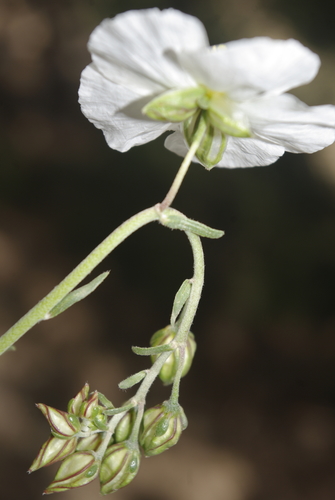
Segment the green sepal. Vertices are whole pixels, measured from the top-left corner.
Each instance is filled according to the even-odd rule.
[[[163,353],[164,352],[173,351],[173,349],[168,345],[159,345],[161,346],[156,346],[147,348],[143,348],[134,346],[132,346],[132,350],[135,354],[145,356],[149,356]]]
[[[93,481],[97,476],[99,472],[100,462],[95,459],[94,452],[88,451],[78,451],[67,457],[62,463],[56,474],[54,481],[52,482],[44,492],[44,494],[48,494],[56,492],[62,492],[71,489],[83,486]]]
[[[102,441],[103,437],[102,433],[95,433],[85,438],[81,438],[78,442],[76,450],[79,451],[96,451],[100,445]]]
[[[159,373],[159,377],[166,386],[173,383],[178,369],[180,357],[180,348],[177,347],[164,363]],[[180,377],[184,377],[188,372],[192,364],[192,363],[196,349],[196,344],[193,333],[189,332],[186,342],[182,373]],[[168,345],[172,342],[176,335],[176,330],[169,325],[166,327],[156,332],[151,338],[150,343],[153,346],[164,345]],[[157,357],[156,355],[151,357],[152,364],[156,361]]]
[[[145,411],[143,418],[142,427],[139,439],[140,444],[143,449],[145,456],[151,456],[159,454],[175,445],[178,441],[182,432],[187,427],[187,419],[181,406],[180,405],[174,406],[167,401],[162,404],[156,406]]]
[[[155,120],[174,122],[181,122],[192,116],[197,110],[199,106],[198,101],[203,99],[207,91],[204,87],[201,86],[197,87],[193,87],[185,89],[168,91],[160,95],[151,101],[142,109],[142,113]]]
[[[111,271],[106,271],[94,279],[89,283],[83,286],[72,291],[65,296],[44,318],[44,320],[50,319],[60,314],[73,305],[87,297],[90,294],[106,279],[110,272]]]
[[[204,165],[207,170],[211,170],[215,166],[221,161],[223,155],[227,145],[227,138],[223,132],[212,124],[209,117],[208,111],[199,110],[199,111],[186,120],[184,121],[183,128],[185,139],[190,147],[193,142],[197,134],[199,128],[203,128],[206,124],[206,129],[199,146],[195,154],[200,163]]]
[[[68,406],[68,413],[74,414],[75,415],[79,415],[80,409],[83,402],[87,400],[89,393],[89,387],[88,383],[86,383],[79,393],[73,398],[69,401]]]
[[[173,327],[177,318],[182,310],[188,299],[190,295],[192,287],[191,282],[191,280],[187,279],[182,283],[182,284],[176,294],[175,297],[172,310],[170,321],[172,327]]]
[[[251,133],[244,123],[240,122],[232,117],[233,113],[231,102],[223,93],[214,92],[211,97],[208,109],[208,118],[211,124],[225,134],[236,137],[244,138],[251,137]]]
[[[62,439],[69,439],[75,436],[81,429],[81,424],[78,416],[59,410],[41,403],[35,405],[43,414],[48,421],[53,436]]]
[[[37,456],[30,467],[28,471],[30,473],[37,470],[42,467],[50,465],[65,458],[75,452],[77,444],[77,438],[67,439],[63,439],[51,436],[42,446]]]
[[[92,419],[93,423],[98,429],[102,431],[106,431],[108,430],[107,419],[106,415],[103,413],[101,413]]]
[[[138,448],[130,445],[128,441],[114,444],[112,446],[108,447],[101,464],[100,475],[100,481],[101,487],[100,491],[103,495],[114,492],[130,483],[136,475],[138,471],[140,463],[140,452]]]
[[[119,383],[118,386],[122,390],[131,388],[132,387],[140,382],[144,379],[148,372],[148,370],[143,370],[139,372],[130,376]]]
[[[136,413],[135,409],[131,409],[130,411],[126,412],[117,425],[115,429],[114,436],[116,444],[117,443],[124,441],[128,439],[131,433],[135,421]]]

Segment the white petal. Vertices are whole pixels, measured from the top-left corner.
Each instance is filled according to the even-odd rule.
[[[284,154],[285,150],[282,146],[268,143],[264,141],[251,138],[240,138],[229,136],[226,150],[221,161],[217,166],[220,167],[234,168],[243,167],[266,166],[274,163]]]
[[[284,154],[285,149],[278,145],[268,143],[260,140],[249,138],[237,138],[229,136],[228,138],[227,147],[221,160],[217,166],[229,168],[248,167],[269,165],[275,162],[278,158]],[[188,148],[181,132],[177,131],[167,137],[165,141],[165,147],[169,150],[181,156],[185,156],[188,150]],[[194,157],[193,161],[199,163],[199,161]]]
[[[286,40],[275,40],[265,37],[257,37],[252,39],[246,39],[230,42],[225,45],[202,50],[201,52],[179,55],[181,63],[197,82],[205,85],[209,88],[217,91],[228,92],[231,99],[242,100],[263,93],[279,94],[293,88],[309,82],[316,76],[320,65],[319,57],[294,39]]]
[[[335,141],[335,107],[330,105],[318,106],[309,107],[294,96],[289,94],[275,97],[256,99],[252,101],[240,104],[240,108],[247,114],[252,131],[257,137],[282,145],[286,151],[297,153],[313,153],[331,144]]]
[[[196,50],[208,46],[208,41],[205,29],[201,22],[196,18],[173,9],[169,9],[161,11],[156,8],[146,10],[130,11],[118,15],[112,19],[105,19],[93,32],[90,38],[88,46],[92,54],[92,59],[99,71],[113,82],[126,87],[142,95],[146,95],[161,92],[171,88],[179,88],[195,85],[194,80],[180,66],[175,53],[182,50]]]
[[[98,128],[103,130],[107,142],[110,147],[119,151],[124,152],[137,145],[143,144],[155,139],[165,131],[172,128],[170,124],[152,120],[141,114],[141,109],[148,102],[133,92],[111,82],[102,76],[96,69],[93,64],[86,67],[81,76],[81,84],[79,90],[79,100],[83,114]]]

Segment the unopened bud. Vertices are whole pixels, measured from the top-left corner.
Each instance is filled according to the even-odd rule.
[[[88,437],[80,439],[78,442],[76,449],[78,451],[96,451],[98,447],[99,447],[101,443],[103,438],[102,433],[98,432],[100,433],[95,433]]]
[[[66,458],[62,463],[58,470],[54,480],[43,493],[48,494],[56,492],[62,492],[71,489],[83,486],[93,481],[98,476],[100,462],[96,460],[91,452],[87,451],[79,451],[81,452],[76,452]]]
[[[74,437],[75,434],[81,430],[81,425],[78,417],[77,416],[48,406],[44,404],[37,404],[36,406],[39,408],[46,418],[51,428],[51,431],[54,436],[63,439],[68,439]]]
[[[79,415],[80,410],[83,403],[83,402],[87,400],[89,393],[89,385],[86,383],[82,389],[74,398],[69,401],[68,408],[68,412],[75,415]]]
[[[135,477],[138,471],[140,463],[140,453],[138,448],[134,448],[127,442],[123,442],[114,444],[108,448],[101,464],[100,473],[101,493],[105,495],[106,494],[111,493],[129,484]]]
[[[51,436],[43,445],[28,471],[30,473],[37,470],[42,467],[50,465],[58,461],[62,460],[71,454],[75,452],[77,444],[77,438],[68,439],[66,440]]]
[[[130,410],[124,415],[117,425],[115,431],[114,435],[115,437],[115,442],[118,443],[124,441],[129,438],[131,432],[133,427],[135,414],[134,410]]]
[[[79,414],[82,417],[88,418],[89,419],[93,418],[101,411],[103,407],[99,406],[98,392],[96,391],[95,391],[82,403]]]
[[[178,367],[180,355],[180,351],[178,347],[171,354],[165,362],[160,371],[159,376],[165,385],[171,384],[174,380]],[[188,372],[191,366],[196,349],[196,344],[193,333],[189,332],[186,345],[183,364],[183,368],[181,376],[184,377]],[[152,347],[170,343],[174,338],[177,332],[170,326],[168,326],[163,329],[156,332],[151,338],[150,343]],[[156,361],[157,355],[152,356],[152,362]]]
[[[145,411],[143,418],[143,425],[139,440],[140,444],[144,450],[145,456],[151,456],[159,454],[173,446],[177,443],[183,430],[185,430],[187,426],[187,420],[181,405],[173,405],[167,401],[163,403]]]

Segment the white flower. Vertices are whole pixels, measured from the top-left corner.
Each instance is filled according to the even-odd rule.
[[[335,139],[335,107],[330,105],[309,107],[285,91],[310,82],[316,76],[320,63],[319,57],[295,40],[274,40],[264,37],[234,41],[218,47],[209,47],[206,31],[200,20],[173,9],[162,10],[155,9],[130,11],[105,20],[93,31],[88,45],[93,61],[82,73],[79,98],[83,112],[87,118],[102,130],[110,147],[120,151],[149,142],[169,130],[175,131],[165,141],[167,149],[185,157],[198,115],[205,116],[210,134],[206,136],[207,148],[205,155],[198,154],[198,160],[209,168],[214,165],[231,168],[272,164],[286,151],[297,153],[312,153],[333,143]],[[170,108],[180,98],[182,113]],[[213,160],[206,164],[207,152]],[[190,99],[198,90],[201,95]],[[158,116],[161,108],[164,116]]]

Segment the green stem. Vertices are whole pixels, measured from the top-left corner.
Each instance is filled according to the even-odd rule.
[[[179,390],[179,385],[183,366],[185,347],[187,339],[201,296],[204,280],[204,258],[202,246],[200,238],[192,233],[186,232],[192,248],[194,263],[194,273],[192,281],[192,289],[181,321],[174,342],[179,343],[180,347],[184,352],[181,351],[180,362],[174,383],[171,398],[172,402],[178,402]],[[158,357],[146,376],[133,399],[144,405],[146,396],[152,384],[156,378],[162,366],[171,354],[171,352],[164,352]]]
[[[130,235],[143,226],[153,221],[158,220],[159,216],[155,207],[152,207],[137,214],[129,219],[116,229],[89,254],[68,276],[45,297],[4,334],[0,338],[0,355],[10,347],[30,329],[39,322],[44,319],[46,315],[94,269],[105,257]]]
[[[188,335],[196,313],[201,296],[204,280],[204,256],[201,241],[199,237],[192,233],[188,232],[186,233],[192,247],[194,263],[194,273],[192,281],[192,287],[191,292],[182,316],[174,342],[180,345],[179,365],[175,377],[171,394],[170,401],[174,404],[178,404],[180,381],[183,369],[186,345]]]
[[[190,165],[197,150],[203,138],[204,134],[206,130],[206,124],[204,121],[198,128],[193,141],[182,163],[172,184],[166,196],[160,206],[161,211],[165,210],[165,209],[171,205],[178,192],[181,185]]]
[[[186,342],[188,334],[191,328],[198,306],[201,296],[204,280],[204,256],[200,237],[190,232],[185,232],[188,238],[192,248],[194,263],[194,274],[192,280],[192,286],[189,298],[188,299],[182,319],[179,325],[178,331],[174,340],[176,343],[180,343]]]
[[[179,390],[182,372],[184,367],[185,353],[185,349],[186,349],[185,345],[184,345],[179,348],[179,362],[176,374],[173,383],[173,385],[170,398],[170,402],[175,406],[178,404],[179,394]]]

